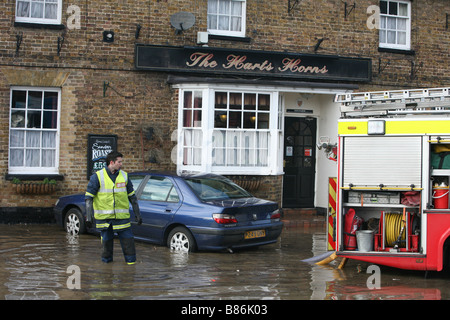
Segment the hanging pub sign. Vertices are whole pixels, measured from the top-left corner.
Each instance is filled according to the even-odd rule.
[[[245,50],[226,48],[161,46],[137,44],[135,61],[136,69],[167,72],[182,72],[221,75],[232,75],[262,77],[298,79],[316,79],[338,81],[344,80],[349,81],[367,82],[371,80],[371,60],[367,58],[357,58],[325,55]]]
[[[88,144],[87,167],[87,179],[89,180],[91,175],[107,166],[106,161],[106,156],[112,151],[117,150],[117,135],[98,135],[88,134]]]

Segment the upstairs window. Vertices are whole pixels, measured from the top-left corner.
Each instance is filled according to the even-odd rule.
[[[244,37],[245,35],[246,0],[208,0],[208,12],[207,16],[208,32],[211,34],[229,36]]]
[[[32,23],[45,24],[61,24],[62,0],[16,0],[16,16],[15,21],[18,22]]]
[[[379,43],[380,48],[384,48],[404,50],[410,50],[411,26],[411,3],[408,1],[380,1],[380,20]]]

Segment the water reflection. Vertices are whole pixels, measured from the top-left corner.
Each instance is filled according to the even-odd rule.
[[[401,286],[383,287],[379,289],[372,289],[348,286],[344,286],[337,291],[332,293],[330,297],[340,297],[346,300],[441,300],[441,293],[439,289],[415,288],[408,286]]]
[[[381,269],[381,289],[370,290],[367,286],[367,280],[370,275],[365,272],[367,266],[351,259],[343,270],[337,269],[338,260],[325,267],[300,261],[324,252],[326,235],[321,229],[288,228],[284,230],[279,243],[254,249],[237,251],[233,254],[204,252],[191,254],[170,251],[167,247],[136,242],[139,263],[131,266],[125,265],[119,244],[115,246],[115,261],[107,265],[100,261],[101,246],[99,237],[89,235],[69,236],[54,225],[0,225],[0,299],[20,300],[39,299],[55,300],[62,299],[97,299],[101,300],[122,299],[188,299],[323,300],[445,299],[449,298],[448,280],[440,276],[424,279],[423,274],[393,269]],[[79,266],[81,289],[67,288],[68,266]]]
[[[443,299],[440,288],[430,288],[418,287],[413,285],[422,280],[426,282],[422,275],[414,271],[415,277],[408,277],[409,272],[403,270],[381,269],[381,278],[383,282],[379,288],[371,288],[367,283],[372,273],[366,273],[366,269],[369,264],[363,263],[363,267],[358,261],[352,261],[351,265],[342,270],[337,268],[338,263],[334,262],[328,265],[322,265],[314,267],[311,271],[311,284],[313,287],[313,293],[310,299],[319,300],[438,300]],[[392,285],[391,281],[395,281],[407,283],[411,282],[411,285],[406,284]],[[438,285],[440,286],[446,286],[445,280]]]
[[[190,254],[181,252],[178,252],[170,250],[169,254],[170,260],[172,267],[176,268],[185,267],[188,265]]]

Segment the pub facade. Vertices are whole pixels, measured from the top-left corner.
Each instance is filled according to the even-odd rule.
[[[260,197],[276,200],[283,208],[314,208],[326,212],[328,205],[328,178],[338,175],[333,148],[337,139],[338,106],[333,101],[335,94],[358,91],[449,86],[449,58],[448,1],[365,1],[355,2],[304,0],[300,1],[202,0],[195,1],[139,0],[91,1],[73,0],[7,0],[1,4],[0,35],[0,102],[3,107],[0,130],[1,207],[3,215],[49,211],[59,196],[85,191],[88,176],[103,166],[104,155],[117,147],[124,155],[124,169],[128,171],[149,170],[171,170],[179,172],[208,172],[227,176]],[[54,185],[50,191],[38,191],[35,186],[28,191],[19,191],[18,184],[43,184],[44,180]]]

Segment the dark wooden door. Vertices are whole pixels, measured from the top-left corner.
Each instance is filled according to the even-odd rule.
[[[307,118],[285,117],[284,147],[284,169],[283,192],[283,207],[290,208],[314,208],[315,172],[316,138],[316,131],[317,123],[315,118]]]

